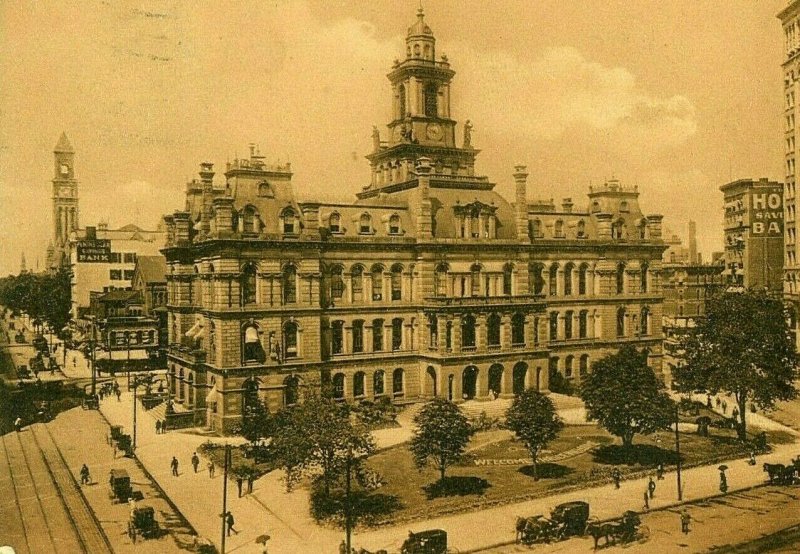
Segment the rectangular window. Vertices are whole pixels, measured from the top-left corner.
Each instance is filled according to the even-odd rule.
[[[134,270],[124,270],[124,280],[133,280]]]
[[[343,353],[343,324],[340,322],[334,322],[332,329],[332,354],[339,354]]]
[[[110,271],[110,280],[122,280],[122,270],[113,269],[111,270]]]
[[[363,322],[359,321],[353,323],[352,331],[353,335],[353,352],[358,353],[363,352]]]
[[[134,253],[124,253],[123,256],[124,263],[135,263],[136,261],[136,254]]]

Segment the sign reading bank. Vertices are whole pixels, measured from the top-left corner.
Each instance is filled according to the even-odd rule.
[[[772,193],[753,193],[752,198],[751,221],[751,236],[783,236],[783,211],[782,194],[773,192]]]

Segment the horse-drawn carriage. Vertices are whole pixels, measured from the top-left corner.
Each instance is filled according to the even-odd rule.
[[[416,533],[410,532],[408,537],[404,542],[401,548],[401,554],[447,554],[447,535],[446,531],[439,529],[434,530],[428,530]]]
[[[135,544],[137,536],[147,539],[152,538],[159,538],[161,531],[160,526],[155,518],[155,512],[153,507],[141,507],[132,509],[131,517],[128,526],[128,535]]]
[[[594,540],[594,549],[597,549],[600,538],[605,538],[605,544],[616,543],[618,540],[624,543],[630,542],[640,536],[641,519],[637,513],[633,511],[625,511],[621,518],[603,522],[591,521],[586,527],[586,534],[590,535]]]
[[[538,542],[548,542],[562,540],[574,536],[580,536],[584,534],[589,517],[589,504],[581,501],[575,501],[558,505],[552,510],[549,518],[539,515],[526,518],[518,518],[516,523],[517,541],[527,545],[531,545]]]
[[[768,475],[769,484],[774,485],[791,485],[800,483],[800,456],[796,457],[789,465],[779,464],[763,463],[763,469]]]
[[[131,486],[130,478],[128,474],[125,470],[117,469],[112,469],[110,473],[109,483],[111,491],[111,497],[120,502],[127,502],[131,497],[133,493]]]

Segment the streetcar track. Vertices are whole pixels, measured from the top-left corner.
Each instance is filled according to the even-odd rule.
[[[14,505],[16,509],[16,512],[19,517],[19,521],[22,533],[22,537],[25,542],[25,547],[28,552],[32,552],[31,546],[29,542],[28,535],[26,531],[25,520],[22,516],[21,506],[19,500],[13,478],[9,478],[8,480],[11,484],[11,488],[14,496]],[[10,476],[14,473],[11,465],[11,461],[6,444],[6,439],[4,434],[1,440],[3,451]]]

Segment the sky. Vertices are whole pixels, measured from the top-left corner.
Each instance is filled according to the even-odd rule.
[[[79,181],[81,227],[104,221],[114,228],[130,223],[153,229],[164,214],[182,208],[186,181],[197,175],[200,161],[214,162],[219,186],[226,161],[247,154],[249,143],[257,143],[268,161],[291,162],[298,197],[349,200],[368,183],[372,125],[386,131],[392,105],[387,75],[395,58],[403,58],[406,30],[415,20],[417,0],[308,0],[199,2],[128,0],[12,1],[0,3],[0,275],[18,272],[23,251],[30,269],[43,264],[47,242],[52,236],[52,150],[64,130],[76,151],[75,173]],[[473,145],[481,150],[475,171],[489,176],[500,193],[513,200],[513,165],[527,163],[529,200],[572,197],[579,207],[587,204],[588,187],[614,177],[626,185],[638,185],[645,213],[664,213],[666,226],[685,238],[688,219],[697,221],[698,247],[706,256],[722,247],[722,184],[740,178],[783,179],[782,84],[783,32],[776,16],[787,0],[579,0],[424,0],[426,19],[437,39],[437,54],[446,54],[456,74],[452,89],[452,112],[459,125],[471,119]]]

